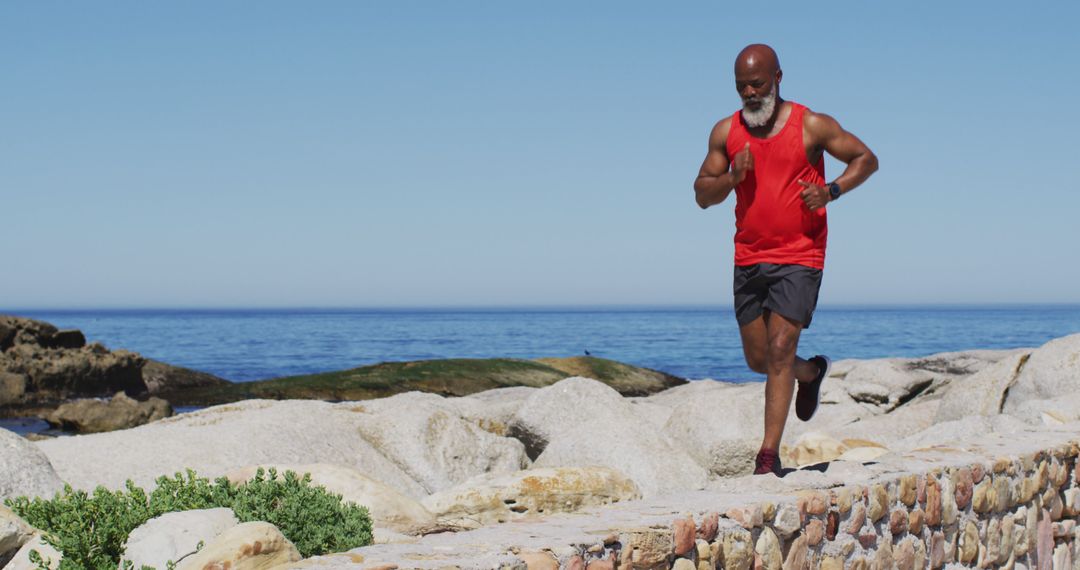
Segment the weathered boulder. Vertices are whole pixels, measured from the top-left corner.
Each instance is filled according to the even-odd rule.
[[[764,428],[764,385],[760,383],[734,384],[710,381],[702,381],[668,390],[667,400],[661,399],[659,395],[648,398],[650,402],[677,402],[664,429],[665,434],[688,452],[701,465],[713,474],[724,477],[744,475],[752,471],[754,458],[761,444]],[[879,409],[854,402],[837,386],[841,381],[831,378],[825,381],[824,388],[840,392],[837,398],[828,398],[823,394],[821,408],[812,422],[798,422],[790,413],[785,433],[785,440],[794,442],[801,434],[811,431],[830,433],[832,427],[846,424],[871,414],[880,413]]]
[[[122,350],[110,351],[98,343],[87,344],[83,332],[76,330],[59,330],[49,323],[13,316],[0,316],[0,407],[23,410],[55,405],[70,398],[107,396],[121,390],[131,395],[165,393],[189,388],[227,384],[224,380],[212,375],[148,360],[135,353]]]
[[[21,403],[26,392],[28,384],[28,378],[22,374],[17,374],[5,371],[0,371],[0,406]]]
[[[17,550],[31,539],[35,530],[17,515],[4,505],[0,504],[0,564],[4,564]]]
[[[444,524],[467,528],[502,522],[529,515],[571,512],[584,507],[601,505],[640,498],[641,494],[636,484],[617,470],[600,467],[565,467],[525,470],[510,474],[487,474],[478,476],[456,487],[431,495],[423,500],[423,504]]]
[[[227,568],[231,570],[265,570],[281,564],[299,561],[302,557],[295,547],[280,531],[276,526],[265,522],[247,522],[228,528],[200,551],[184,559],[176,566],[176,570],[203,570],[209,568]]]
[[[763,432],[764,385],[760,383],[734,384],[709,381],[701,381],[666,391],[667,401],[675,404],[663,431],[670,439],[679,443],[686,452],[711,473],[721,476],[735,476],[750,473],[753,469],[754,458],[760,446]],[[648,401],[664,401],[655,396]]]
[[[53,547],[45,542],[41,534],[35,534],[31,539],[24,544],[14,555],[2,570],[38,570],[39,567],[30,560],[30,552],[35,551],[39,554],[49,570],[57,570],[63,557],[63,555]]]
[[[952,380],[944,392],[941,403],[936,413],[935,422],[942,422],[956,420],[971,415],[995,415],[1001,413],[1006,397],[1018,374],[1030,357],[1026,352],[1012,355],[969,376]]]
[[[522,443],[509,437],[502,437],[462,418],[455,408],[439,395],[411,392],[360,404],[365,411],[357,414],[360,436],[416,480],[430,493],[446,489],[481,473],[509,473],[527,467],[529,463]]]
[[[0,500],[19,496],[40,497],[49,497],[63,489],[63,484],[46,455],[31,442],[7,430],[0,429]]]
[[[621,471],[637,484],[645,497],[669,491],[703,488],[708,478],[706,471],[689,455],[662,433],[640,428],[641,420],[635,416],[634,407],[613,389],[595,380],[574,377],[535,391],[515,414],[509,433],[523,441],[530,456],[535,457],[534,467],[602,466]]]
[[[50,425],[69,431],[80,433],[97,433],[131,428],[171,416],[174,412],[168,402],[159,398],[151,398],[143,403],[128,396],[123,392],[118,392],[110,400],[90,399],[81,399],[66,403],[43,417]]]
[[[141,377],[142,357],[134,353],[120,350],[110,352],[97,343],[77,349],[51,348],[33,344],[17,343],[0,355],[0,370],[27,377],[23,402],[44,404],[75,397],[100,396],[122,390],[130,394],[138,394],[146,390]]]
[[[666,373],[646,368],[642,368],[610,360],[587,356],[578,356],[563,358],[541,358],[535,360],[572,376],[584,377],[600,381],[610,386],[625,396],[642,396],[655,393],[675,386],[686,384],[686,380]]]
[[[30,345],[45,346],[49,345],[52,338],[59,331],[56,327],[48,323],[20,317],[4,315],[0,315],[0,352],[5,351],[16,345]]]
[[[1031,400],[1052,400],[1066,394],[1080,392],[1080,333],[1052,340],[1031,352],[1031,356],[1023,366],[1009,390],[1002,410],[1006,413],[1012,413],[1020,409],[1024,402]]]
[[[1014,405],[1009,411],[1008,415],[1019,418],[1031,424],[1054,425],[1059,425],[1080,420],[1080,390],[1064,393],[1048,399],[1029,399]]]
[[[250,466],[230,471],[225,475],[231,482],[239,484],[249,481],[254,477],[259,467],[266,469],[273,468],[277,470],[279,479],[287,471],[293,471],[299,475],[310,474],[312,484],[323,487],[331,492],[342,496],[343,501],[367,507],[375,527],[410,534],[433,526],[436,518],[417,500],[405,495],[386,485],[367,476],[353,468],[330,464],[310,464],[306,465],[284,464],[270,465]]]
[[[420,497],[429,494],[410,475],[358,435],[362,413],[354,402],[335,404],[317,401],[273,401],[255,400],[215,407],[176,416],[127,430],[59,438],[35,443],[47,456],[63,479],[77,488],[91,490],[98,485],[120,490],[128,477],[143,488],[153,488],[156,477],[194,469],[200,476],[215,478],[233,469],[250,465],[284,463],[333,463],[349,466],[409,496]]]
[[[499,436],[506,436],[514,414],[522,404],[537,388],[521,386],[489,390],[461,397],[447,399],[444,401],[464,419],[476,424],[484,430]]]
[[[210,544],[225,531],[240,523],[230,508],[215,508],[167,513],[148,521],[131,532],[125,542],[121,565],[127,561],[133,562],[133,568],[140,568],[144,565],[159,569],[165,569],[168,562],[179,562],[197,552],[200,544]]]
[[[193,388],[228,384],[228,381],[211,374],[168,364],[146,358],[141,369],[142,380],[149,394],[166,396],[171,393]]]

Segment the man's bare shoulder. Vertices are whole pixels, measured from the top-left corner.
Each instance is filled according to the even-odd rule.
[[[713,128],[710,137],[710,144],[711,146],[723,148],[726,143],[730,130],[732,120],[732,116],[728,116],[718,121]]]
[[[827,133],[840,128],[838,121],[830,115],[824,113],[816,112],[807,109],[804,114],[803,123],[804,129],[815,134]]]

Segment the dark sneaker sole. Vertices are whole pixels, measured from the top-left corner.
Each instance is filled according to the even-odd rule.
[[[811,382],[805,383],[798,383],[799,388],[796,400],[796,415],[802,421],[809,421],[815,416],[817,411],[820,406],[820,391],[821,385],[831,370],[831,361],[827,356],[821,355],[817,355],[809,360],[818,362],[821,370],[817,378]],[[807,414],[805,409],[808,404],[805,400],[811,397],[813,398],[813,406]],[[807,390],[813,390],[812,397],[810,394]],[[824,364],[823,368],[820,363]]]

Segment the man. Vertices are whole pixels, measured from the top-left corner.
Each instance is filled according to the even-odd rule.
[[[747,365],[753,370],[767,375],[763,442],[755,462],[755,474],[783,474],[778,452],[795,386],[799,382],[796,410],[798,418],[807,422],[817,410],[821,384],[829,371],[831,360],[821,355],[806,360],[795,355],[801,330],[809,327],[816,304],[824,266],[827,231],[825,206],[862,184],[878,167],[877,158],[864,143],[841,127],[835,119],[779,97],[782,74],[776,53],[768,45],[754,44],[742,49],[735,62],[736,87],[743,104],[742,110],[718,122],[711,132],[707,154],[694,185],[697,204],[704,209],[723,202],[734,189],[737,197],[734,284],[735,309]],[[832,182],[826,183],[823,152],[847,164],[845,171]]]

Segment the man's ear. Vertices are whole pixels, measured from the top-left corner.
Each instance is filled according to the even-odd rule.
[[[783,74],[781,69],[778,69],[776,75],[776,82],[778,86],[781,82]]]

